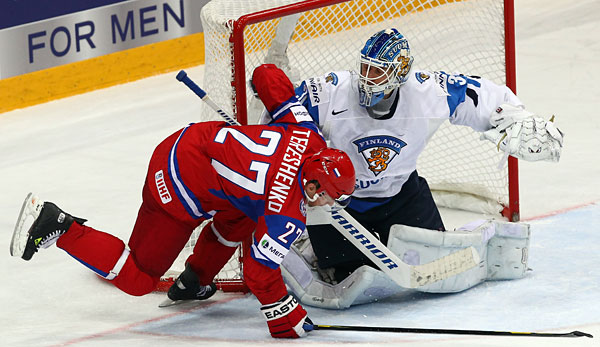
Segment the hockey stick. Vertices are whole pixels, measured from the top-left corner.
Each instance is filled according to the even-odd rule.
[[[579,331],[574,331],[566,333],[548,333],[526,332],[497,331],[477,330],[442,329],[414,328],[386,327],[354,326],[330,325],[322,325],[314,324],[312,326],[314,330],[328,330],[351,331],[387,332],[400,333],[433,334],[478,335],[509,336],[542,337],[586,337],[593,338],[593,335]]]
[[[333,225],[339,232],[351,242],[378,267],[400,286],[406,288],[415,288],[445,279],[477,266],[480,260],[477,251],[472,247],[465,248],[427,264],[413,266],[405,263],[394,254],[373,235],[344,210],[332,212]],[[238,123],[214,103],[201,88],[192,81],[182,69],[176,79],[184,83],[212,108],[220,114],[229,124]]]
[[[217,106],[207,94],[204,90],[199,87],[196,83],[189,78],[184,70],[182,70],[177,74],[176,79],[181,82],[182,82],[213,109],[222,116],[229,125],[240,125],[240,123]]]
[[[426,264],[418,265],[408,265],[392,252],[358,222],[345,210],[332,212],[333,225],[342,235],[352,243],[378,267],[400,286],[406,288],[415,288],[442,280],[471,269],[479,264],[480,258],[477,251],[472,246],[460,250]]]

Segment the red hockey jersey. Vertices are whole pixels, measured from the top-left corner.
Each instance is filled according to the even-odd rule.
[[[218,211],[234,207],[242,212],[256,223],[251,250],[251,259],[277,273],[249,264],[245,266],[244,272],[249,286],[261,302],[274,302],[286,293],[278,268],[291,245],[305,229],[306,213],[303,184],[300,179],[303,159],[327,146],[324,139],[303,106],[294,98],[272,113],[274,121],[267,125],[229,126],[222,122],[193,123],[172,136],[177,136],[169,153],[168,175],[175,193],[172,198],[180,201],[189,216],[195,219],[210,218]],[[267,289],[263,295],[258,294],[265,285],[280,288],[271,295]]]

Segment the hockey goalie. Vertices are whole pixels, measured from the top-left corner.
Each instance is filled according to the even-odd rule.
[[[304,80],[296,89],[296,93],[331,145],[348,153],[356,170],[356,187],[346,211],[385,245],[406,264],[422,265],[466,247],[474,247],[479,254],[479,265],[449,278],[416,288],[420,291],[445,293],[462,291],[486,280],[513,279],[524,277],[526,270],[530,233],[528,225],[497,220],[476,221],[455,230],[449,230],[445,227],[426,180],[417,173],[417,161],[431,136],[445,120],[457,126],[467,126],[480,133],[482,140],[489,140],[505,153],[503,162],[509,155],[522,160],[558,162],[563,144],[563,134],[554,123],[527,111],[515,94],[506,85],[498,85],[482,77],[436,71],[411,70],[413,59],[407,39],[398,30],[391,28],[376,33],[369,38],[360,52],[356,71],[337,71]],[[406,289],[399,286],[375,267],[366,257],[334,228],[330,216],[313,216],[307,225],[308,237],[295,246],[283,265],[283,272],[288,285],[303,303],[327,308],[343,308],[380,299]]]

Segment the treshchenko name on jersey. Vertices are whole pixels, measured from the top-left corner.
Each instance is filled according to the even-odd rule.
[[[295,178],[298,172],[302,157],[306,149],[311,131],[302,131],[294,130],[293,133],[301,137],[291,136],[281,163],[268,195],[268,201],[267,206],[270,211],[277,213],[281,211],[289,192],[291,185],[295,183]]]

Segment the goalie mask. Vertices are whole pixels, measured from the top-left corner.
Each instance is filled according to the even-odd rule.
[[[359,81],[358,86],[360,98],[359,102],[361,106],[368,107],[372,107],[384,98],[384,96],[407,81],[413,60],[407,39],[395,29],[387,29],[377,33],[368,39],[361,51],[359,62]]]
[[[350,195],[353,193],[355,185],[355,173],[354,168],[350,159],[346,153],[340,150],[331,148],[326,148],[305,159],[302,170],[302,184],[313,183],[318,187],[315,195],[311,198],[305,193],[309,202],[315,203],[320,200],[326,204],[318,204],[330,211],[334,211],[342,209],[346,207],[350,201]]]

